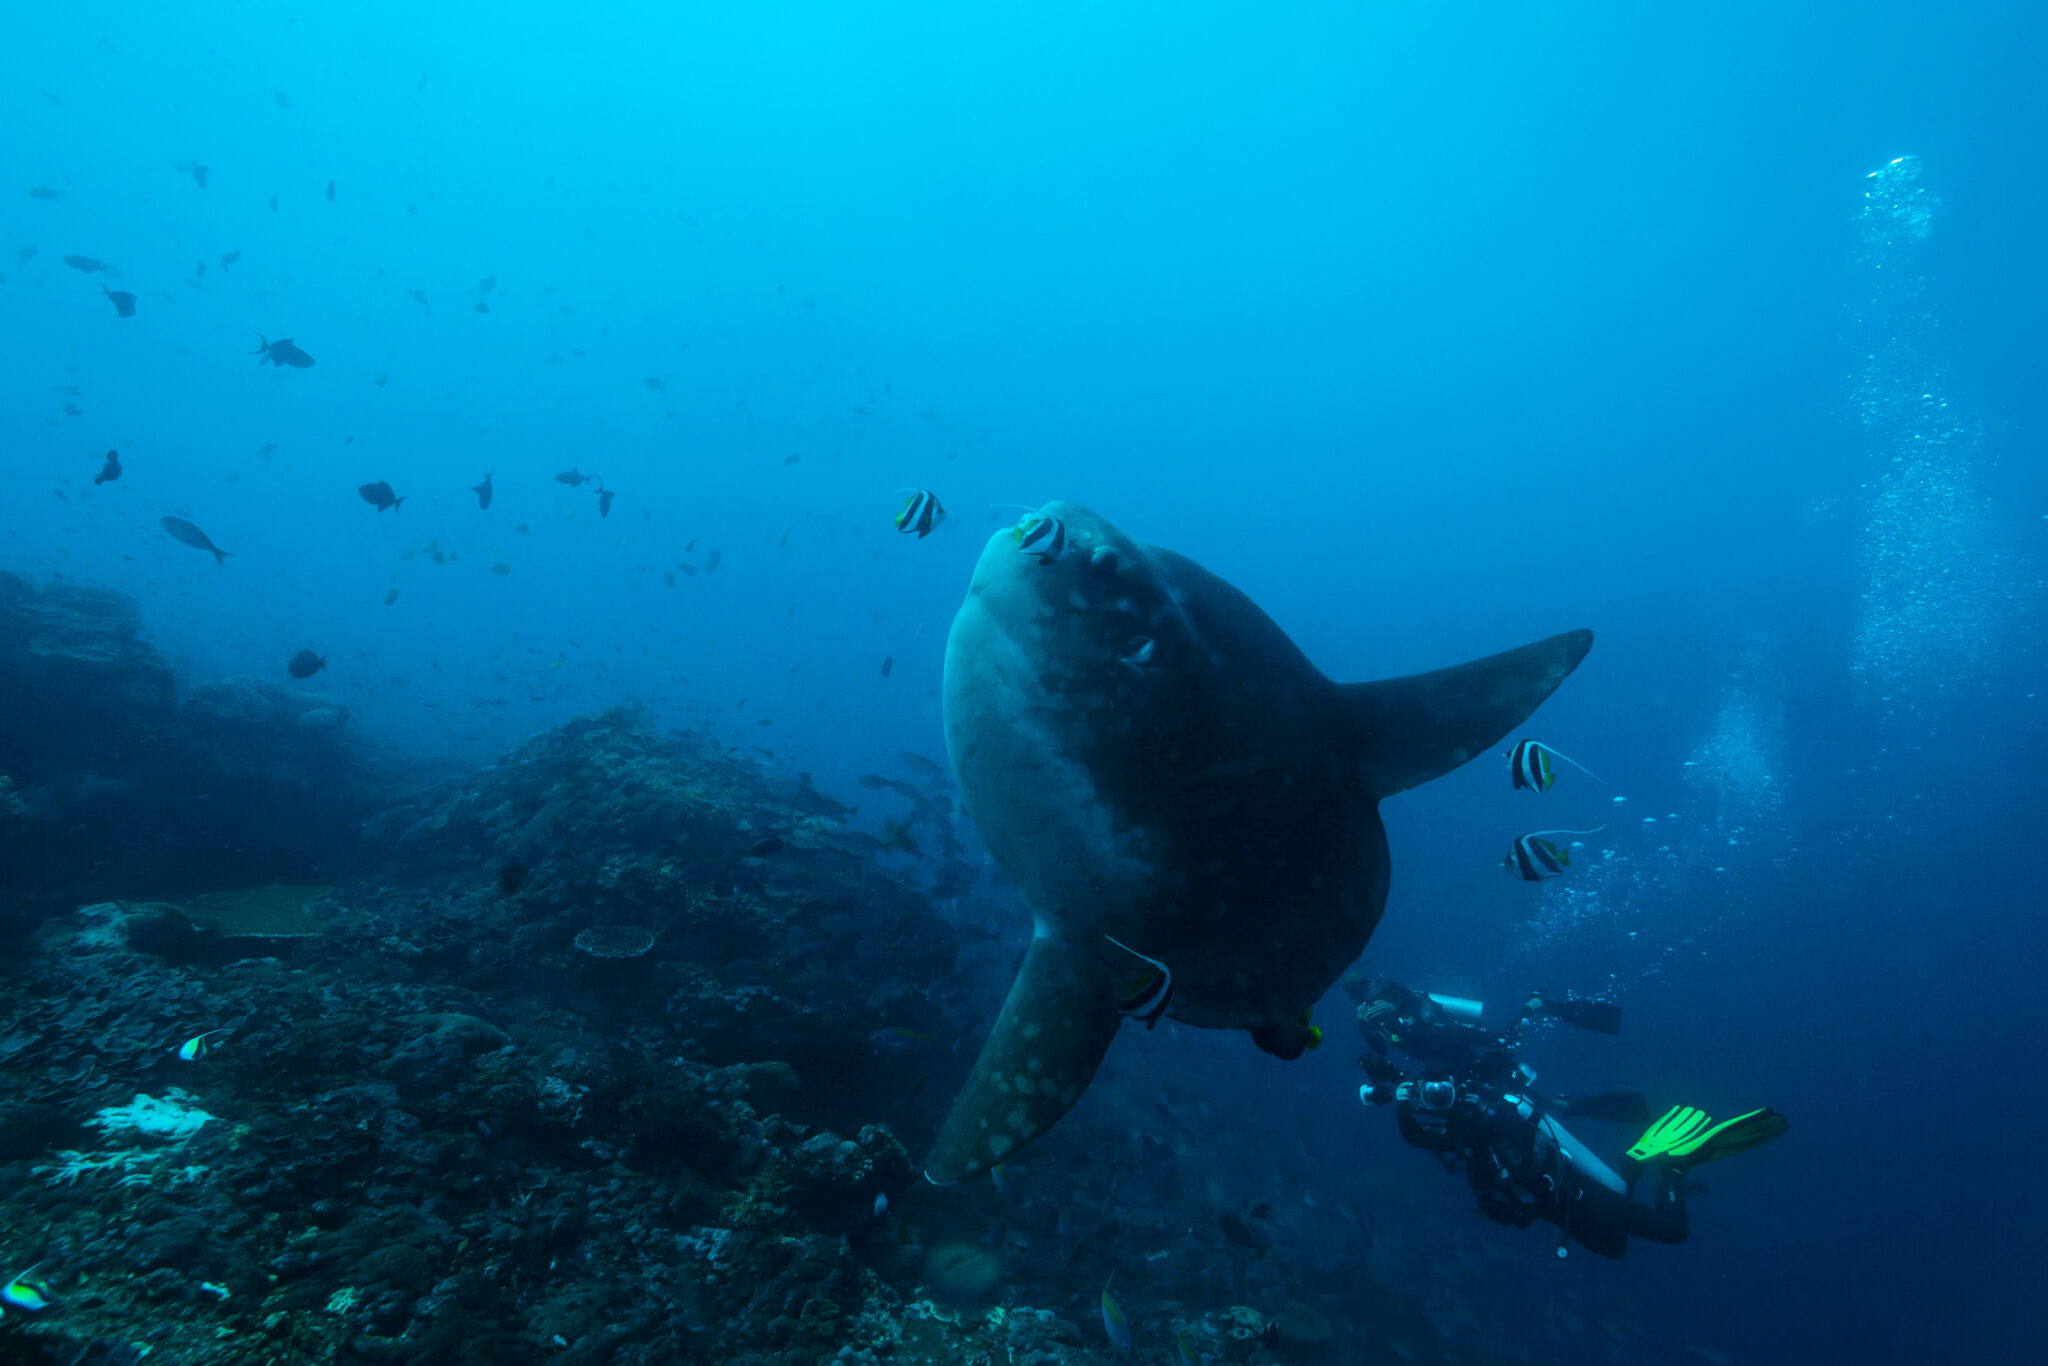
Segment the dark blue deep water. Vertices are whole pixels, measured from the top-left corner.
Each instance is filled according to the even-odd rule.
[[[1537,1028],[1525,1055],[1559,1090],[1637,1089],[1725,1114],[1768,1102],[1792,1121],[1786,1139],[1712,1169],[1684,1245],[1557,1260],[1554,1233],[1474,1219],[1468,1188],[1359,1103],[1352,1004],[1336,990],[1316,1009],[1329,1043],[1286,1065],[1219,1031],[1128,1028],[1080,1108],[1020,1162],[1024,1216],[994,1211],[985,1188],[894,1195],[906,1247],[954,1236],[1005,1258],[993,1303],[1054,1310],[1077,1329],[1039,1360],[1117,1360],[1095,1304],[1110,1268],[1142,1361],[1174,1361],[1176,1324],[1299,1298],[1338,1326],[1327,1360],[1731,1362],[2035,1360],[2042,1254],[2048,713],[2042,678],[2048,515],[2045,18],[2001,4],[1054,4],[15,5],[0,24],[0,567],[36,590],[126,597],[181,695],[253,676],[341,735],[353,807],[307,847],[189,835],[179,766],[152,769],[128,815],[68,806],[106,755],[41,763],[39,745],[109,733],[88,702],[0,695],[0,709],[54,719],[5,729],[5,926],[46,965],[9,986],[0,1027],[60,1047],[52,925],[86,902],[144,903],[270,881],[339,885],[355,910],[407,880],[372,814],[432,778],[462,784],[539,735],[610,707],[851,805],[849,828],[889,836],[869,772],[908,778],[899,751],[939,756],[945,635],[982,545],[1024,506],[1066,497],[1236,583],[1335,680],[1430,670],[1581,626],[1598,644],[1525,733],[1586,762],[1540,799],[1511,791],[1495,754],[1386,803],[1393,892],[1360,969],[1465,997],[1573,990],[1622,1005],[1619,1039]],[[295,1271],[197,1296],[102,1300],[119,1259],[89,1243],[94,1212],[0,1191],[0,1276],[38,1262],[56,1305],[0,1316],[0,1359],[58,1362],[206,1314],[255,1342]],[[989,1025],[1028,918],[963,819],[958,857],[981,878],[945,921],[988,921],[997,946],[951,971],[980,1002],[920,1016],[924,1073],[878,1046],[807,1123],[845,1132],[885,1118],[916,1160]],[[229,1356],[166,1338],[155,1360],[424,1360],[425,1322],[394,1315]],[[72,1120],[175,1083],[229,1120],[239,1097],[187,1076],[122,1075],[101,1055],[95,1082],[36,1095]],[[261,735],[219,740],[254,777],[201,802],[282,811],[276,792],[344,781],[268,758]],[[1525,885],[1497,866],[1515,834],[1602,824],[1559,879]],[[639,1328],[596,1339],[493,1308],[561,1360],[649,1360]],[[483,1160],[451,1148],[436,1176],[346,1175],[369,1208],[428,1208],[421,1189]],[[771,1334],[709,1360],[892,1359],[840,1329],[800,1349]],[[1220,1245],[1215,1213],[1266,1200],[1279,1218],[1266,1258]],[[17,1193],[80,1139],[6,1141],[0,1159]],[[905,491],[925,487],[952,514],[928,540],[893,533]],[[405,977],[420,1005],[490,1018],[491,987],[449,1006],[431,960]],[[1069,1215],[1121,1220],[1069,1273],[1060,1233]],[[918,1262],[856,1253],[905,1304],[920,1294]],[[928,890],[941,859],[870,851],[892,878]],[[1202,1187],[1155,1188],[1141,1152],[1176,1151]],[[1375,1335],[1368,1284],[1427,1326]],[[902,1114],[852,1100],[930,1075]],[[165,515],[202,527],[225,562],[166,536]],[[357,492],[381,480],[406,501],[383,513]],[[284,663],[309,648],[326,667],[297,683]],[[316,363],[261,365],[282,337]],[[156,850],[118,878],[94,860]],[[319,1220],[273,1201],[278,1229]]]

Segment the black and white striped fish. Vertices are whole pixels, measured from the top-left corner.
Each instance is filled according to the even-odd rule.
[[[1560,759],[1600,782],[1606,782],[1576,761],[1548,746],[1531,738],[1518,742],[1508,754],[1514,791],[1527,788],[1540,794],[1554,784],[1555,775],[1551,759]]]
[[[1172,999],[1174,985],[1171,970],[1164,963],[1138,952],[1110,936],[1104,935],[1108,942],[1143,962],[1146,967],[1119,1000],[1117,1008],[1121,1015],[1141,1021],[1150,1030],[1164,1014]]]
[[[910,496],[901,512],[895,517],[894,524],[898,531],[906,534],[913,533],[921,539],[929,535],[945,518],[946,512],[932,492],[920,489],[909,491]]]
[[[1524,881],[1539,882],[1556,876],[1571,864],[1569,846],[1561,846],[1543,837],[1553,835],[1590,835],[1605,829],[1605,825],[1591,830],[1546,830],[1523,835],[1514,841],[1501,866]]]
[[[1018,552],[1038,559],[1041,565],[1048,565],[1059,559],[1068,547],[1067,529],[1059,519],[1040,513],[1033,513],[1020,520],[1013,530]]]

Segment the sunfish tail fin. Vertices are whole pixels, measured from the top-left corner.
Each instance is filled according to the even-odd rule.
[[[1340,687],[1363,768],[1365,789],[1378,800],[1448,773],[1496,745],[1512,730],[1523,723],[1581,662],[1593,644],[1593,632],[1581,629],[1443,670]]]
[[[983,1172],[1045,1132],[1075,1103],[1094,1075],[1119,1027],[1115,974],[1088,945],[1043,936],[1033,939],[998,1020],[943,1124],[924,1169],[928,1181],[946,1186]]]

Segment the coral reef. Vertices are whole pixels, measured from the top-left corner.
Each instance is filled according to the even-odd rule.
[[[170,668],[141,636],[140,615],[127,597],[58,580],[38,585],[0,571],[0,736],[0,862],[8,868],[11,896],[0,910],[0,930],[16,915],[35,915],[110,896],[179,896],[207,888],[296,879],[348,866],[357,846],[357,830],[391,775],[346,734],[346,712],[314,694],[248,678],[196,686],[181,701]]]
[[[1054,1366],[1121,1359],[1100,1328],[1098,1297],[1114,1275],[1140,1361],[1177,1361],[1181,1346],[1212,1363],[1443,1361],[1462,1306],[1432,1304],[1395,1246],[1299,1205],[1295,1235],[1254,1264],[1215,1234],[1214,1206],[1266,1163],[1169,1083],[1109,1087],[1022,1170],[941,1192],[914,1169],[1007,981],[1029,919],[948,877],[943,897],[906,879],[904,859],[844,824],[850,809],[693,735],[661,735],[625,710],[576,719],[473,775],[407,787],[392,777],[326,884],[274,883],[275,854],[209,863],[122,862],[123,898],[71,847],[40,864],[39,897],[75,892],[0,967],[0,1246],[11,1265],[38,1265],[51,1303],[0,1318],[0,1360],[29,1362],[352,1363],[997,1363]],[[59,663],[4,666],[108,671],[87,731],[124,736],[120,754],[66,741],[30,752],[20,771],[43,804],[60,775],[192,762],[194,735],[238,758],[182,773],[200,784],[249,779],[236,804],[298,789],[312,751],[368,789],[331,729],[291,720],[256,686],[196,692],[183,707],[116,602],[1,583],[13,645],[38,639]],[[99,810],[140,822],[165,816],[128,795]]]

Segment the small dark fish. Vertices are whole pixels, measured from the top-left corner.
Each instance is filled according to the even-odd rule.
[[[665,377],[647,377],[642,381],[649,390],[657,392],[666,389],[668,381]]]
[[[1218,1223],[1223,1234],[1229,1241],[1253,1250],[1261,1259],[1271,1244],[1255,1232],[1236,1213],[1225,1213],[1219,1217]]]
[[[893,655],[886,655],[880,667],[880,672],[882,677],[887,678],[891,676],[894,662]]]
[[[268,206],[270,211],[274,213],[279,211],[279,196],[273,192],[268,199]]]
[[[313,358],[301,349],[296,347],[292,339],[282,339],[273,343],[258,333],[260,347],[249,354],[260,356],[259,367],[266,362],[276,367],[311,368],[314,364]]]
[[[36,245],[31,245],[24,247],[17,247],[17,264],[24,264],[33,259],[40,249]]]
[[[197,187],[203,189],[207,188],[210,167],[199,163],[195,160],[179,164],[175,169],[186,172],[192,176]]]
[[[785,846],[780,836],[770,835],[759,840],[747,850],[743,857],[752,858],[765,858],[781,852]]]
[[[601,519],[608,517],[612,501],[615,496],[615,492],[607,489],[600,489],[598,496],[598,506]]]
[[[1534,832],[1520,837],[1513,842],[1509,853],[1502,861],[1501,866],[1524,881],[1539,882],[1556,876],[1571,864],[1569,848],[1560,846],[1543,837],[1556,834],[1573,835],[1593,834],[1605,829],[1604,825],[1591,830],[1550,830]]]
[[[424,308],[430,307],[428,297],[424,291],[415,288],[408,290],[410,297],[417,303]]]
[[[276,443],[265,443],[257,453],[258,459],[268,460],[274,455],[277,449]]]
[[[117,450],[109,450],[106,454],[102,470],[92,479],[95,486],[119,480],[123,472]]]
[[[515,859],[507,859],[502,866],[499,875],[499,885],[502,895],[513,896],[520,890],[528,874],[527,868]]]
[[[480,282],[478,288],[480,294],[487,294],[493,290],[497,283],[497,276],[485,276]]]
[[[583,475],[578,469],[573,468],[569,470],[559,473],[555,477],[555,481],[566,486],[576,487],[590,480],[592,476]]]
[[[672,589],[676,587],[676,581],[673,572],[668,571],[664,571],[662,576],[666,586]]]
[[[722,562],[722,551],[714,548],[708,555],[704,568],[704,573],[708,575],[716,572]]]
[[[279,90],[273,92],[273,102],[282,109],[289,110],[293,108],[292,100],[286,92]]]
[[[62,106],[64,102],[59,96],[52,92],[48,91],[39,91],[38,93],[49,103],[54,106]]]
[[[46,186],[32,187],[28,192],[29,196],[42,201],[53,202],[61,198],[63,192]]]
[[[338,182],[330,180],[327,184],[325,192],[325,196],[328,202],[335,202]]]
[[[99,273],[105,269],[104,263],[94,258],[82,255],[68,255],[63,258],[65,264],[86,273]]]
[[[67,401],[63,406],[63,411],[69,416],[75,417],[82,416],[84,410],[75,403]]]
[[[487,314],[491,311],[489,305],[480,298],[473,305],[473,310],[481,314]]]
[[[1262,1220],[1270,1222],[1271,1211],[1270,1202],[1260,1201],[1248,1213],[1248,1218]]]
[[[933,1042],[932,1036],[907,1026],[893,1025],[874,1030],[870,1035],[870,1042],[878,1052],[899,1054],[921,1045]]]
[[[914,490],[904,506],[893,521],[898,532],[908,534],[914,533],[920,540],[929,535],[943,520],[947,514],[934,494],[927,490]]]
[[[399,596],[399,590],[394,587],[388,590],[383,598],[383,604],[388,607],[395,604]]]
[[[136,309],[136,300],[134,294],[124,291],[113,291],[103,285],[103,293],[116,309],[118,318],[128,318],[134,316]]]
[[[481,483],[473,487],[473,491],[478,497],[480,510],[488,510],[491,505],[493,497],[492,472],[487,472]]]
[[[684,575],[693,577],[698,576],[700,572],[695,566],[684,562],[679,562],[677,567]]]
[[[165,516],[160,519],[160,524],[171,537],[184,544],[215,554],[218,563],[224,565],[224,558],[233,553],[218,548],[203,531],[190,522],[177,517]]]
[[[397,511],[406,497],[396,496],[388,482],[379,481],[359,486],[359,494],[364,501],[373,505],[379,514],[388,507]]]
[[[240,260],[242,253],[240,249],[236,249],[222,255],[219,259],[219,264],[223,271],[227,270]]]
[[[783,467],[793,466],[802,459],[801,453],[792,453],[784,458],[781,463]]]
[[[326,659],[310,650],[301,650],[288,663],[288,672],[292,678],[301,680],[309,678],[324,668],[326,663]]]
[[[943,780],[947,777],[947,770],[934,760],[911,751],[902,751],[898,754],[906,766],[930,779]]]
[[[495,575],[503,577],[509,575],[511,571],[509,564],[502,562],[495,562],[491,567],[491,572]]]
[[[1283,1061],[1296,1061],[1304,1052],[1319,1049],[1323,1036],[1321,1029],[1309,1023],[1310,1012],[1305,1010],[1295,1019],[1258,1025],[1249,1030],[1252,1040],[1259,1049]]]

